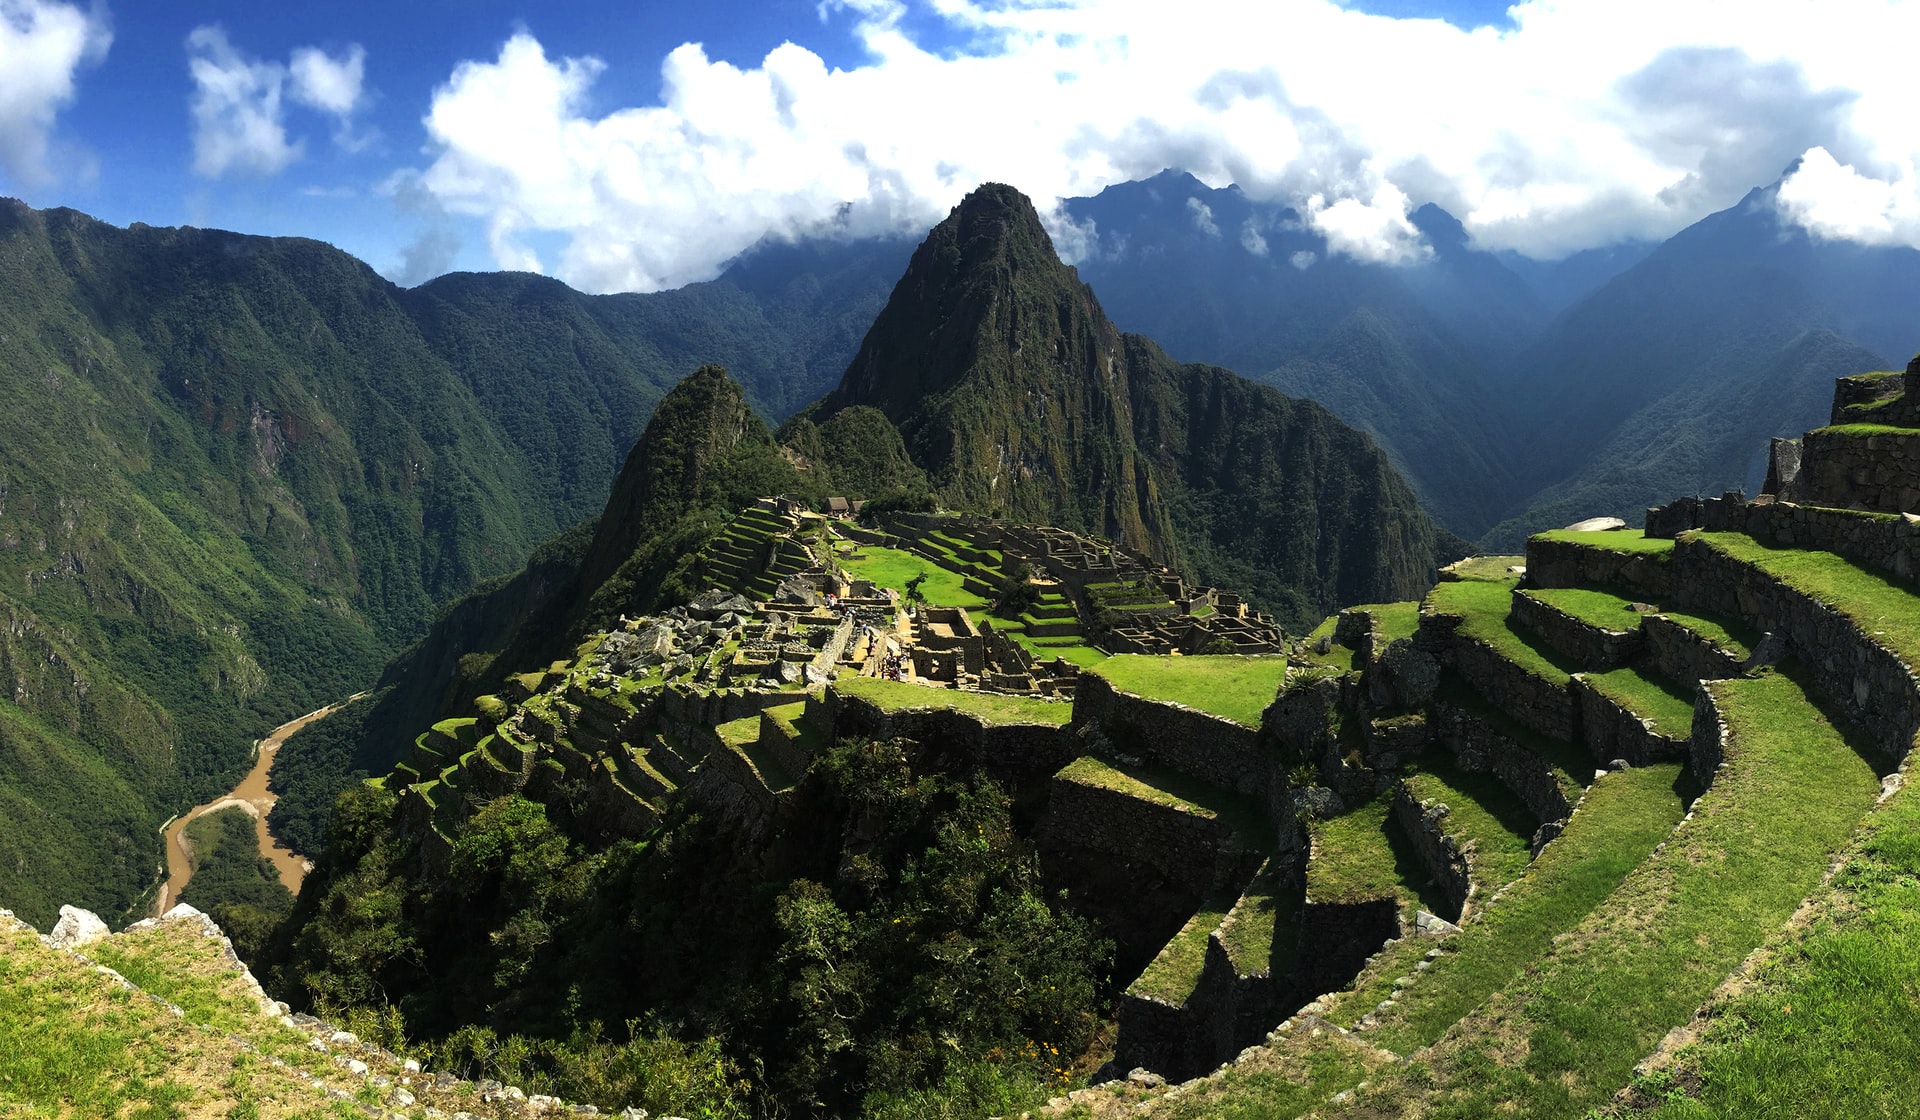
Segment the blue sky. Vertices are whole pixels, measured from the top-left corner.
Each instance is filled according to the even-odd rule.
[[[1428,200],[1452,210],[1482,244],[1549,257],[1622,238],[1664,236],[1802,162],[1779,205],[1820,236],[1920,244],[1920,134],[1903,81],[1905,46],[1920,39],[1916,5],[1864,0],[1729,6],[1722,0],[1531,0],[1524,4],[1292,0],[1058,0],[771,0],[761,3],[521,3],[475,0],[290,5],[203,1],[0,0],[0,190],[39,206],[72,206],[116,223],[189,224],[327,239],[403,283],[452,268],[537,268],[589,290],[648,290],[704,278],[760,237],[919,231],[983,178],[1012,181],[1050,213],[1054,201],[1171,166],[1295,206],[1337,252],[1393,262],[1423,253],[1406,212]]]

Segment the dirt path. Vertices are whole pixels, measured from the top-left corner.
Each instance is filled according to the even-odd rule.
[[[188,822],[207,813],[236,806],[254,817],[260,850],[275,866],[283,883],[296,895],[311,864],[269,834],[266,818],[278,797],[267,789],[270,770],[282,744],[293,733],[366,695],[361,693],[336,704],[312,712],[280,725],[258,744],[255,763],[232,791],[175,818],[164,831],[168,876],[156,898],[153,913],[157,917],[177,902],[191,875],[191,847],[183,832]]]

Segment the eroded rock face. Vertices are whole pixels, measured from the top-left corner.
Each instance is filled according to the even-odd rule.
[[[49,937],[53,947],[61,949],[73,949],[110,937],[111,931],[104,921],[92,912],[69,905],[63,905],[60,910],[60,916]]]

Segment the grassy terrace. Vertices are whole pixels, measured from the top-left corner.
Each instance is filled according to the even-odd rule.
[[[1473,714],[1517,746],[1540,758],[1549,768],[1570,805],[1577,800],[1595,769],[1592,758],[1586,749],[1555,740],[1517,722],[1504,712],[1495,708],[1450,672],[1443,675],[1436,699]]]
[[[1313,904],[1349,904],[1413,893],[1405,890],[1417,876],[1413,862],[1389,838],[1392,795],[1384,794],[1339,816],[1310,822],[1309,830],[1314,848],[1306,869],[1306,897]]]
[[[1121,690],[1152,699],[1172,701],[1230,719],[1245,726],[1257,729],[1264,709],[1274,700],[1286,670],[1284,655],[1231,655],[1168,657],[1145,655],[1118,655],[1102,661],[1092,670]]]
[[[1565,543],[1623,553],[1662,556],[1671,554],[1675,543],[1672,539],[1647,538],[1643,530],[1631,529],[1584,531],[1557,530],[1536,534],[1530,539]]]
[[[1361,1092],[1349,1115],[1407,1115],[1579,1117],[1604,1104],[1631,1078],[1632,1068],[1672,1026],[1682,1025],[1768,931],[1781,925],[1811,889],[1879,790],[1874,772],[1790,677],[1772,676],[1710,684],[1732,729],[1725,768],[1660,851],[1650,856],[1501,997],[1488,1000],[1403,1071]]]
[[[1888,435],[1904,438],[1912,438],[1920,434],[1920,430],[1877,423],[1857,422],[1824,427],[1809,431],[1807,435],[1835,435],[1847,437],[1869,437],[1877,435]]]
[[[1528,672],[1558,685],[1564,685],[1570,677],[1573,667],[1559,653],[1508,625],[1508,617],[1511,607],[1511,584],[1487,581],[1461,581],[1436,584],[1424,604],[1436,613],[1460,618],[1459,635],[1488,643],[1503,657]]]
[[[1815,898],[1813,921],[1770,938],[1766,962],[1751,976],[1753,984],[1720,1007],[1698,1042],[1679,1057],[1677,1069],[1658,1072],[1638,1085],[1643,1101],[1631,1115],[1671,1120],[1732,1116],[1762,1120],[1792,1120],[1811,1116],[1892,1118],[1906,1115],[1920,1095],[1920,1069],[1911,1058],[1920,1044],[1920,1026],[1913,1013],[1914,992],[1920,991],[1920,800],[1910,788],[1884,805],[1857,838],[1829,889]]]
[[[1492,555],[1468,558],[1448,567],[1445,571],[1452,581],[1480,581],[1513,583],[1517,577],[1509,568],[1525,565],[1525,557],[1516,555]]]
[[[1523,590],[1517,593],[1532,598],[1564,614],[1594,626],[1613,631],[1629,631],[1639,628],[1641,615],[1629,609],[1633,601],[1609,592],[1579,588],[1540,588]]]
[[[1406,1054],[1436,1041],[1453,1022],[1500,990],[1508,987],[1553,944],[1556,937],[1579,923],[1668,835],[1684,814],[1680,796],[1673,790],[1682,770],[1676,763],[1615,773],[1597,781],[1565,833],[1546,848],[1496,904],[1483,906],[1416,983],[1394,995],[1398,1007],[1376,1014],[1379,1024],[1367,1037],[1385,1047]],[[1347,1024],[1358,1020],[1391,992],[1391,980],[1409,972],[1431,944],[1409,938],[1334,1003],[1329,1016]]]
[[[1233,895],[1225,894],[1207,900],[1128,989],[1130,994],[1158,999],[1176,1006],[1184,1004],[1202,974],[1209,938],[1236,901]]]
[[[1705,640],[1743,659],[1749,657],[1760,636],[1756,631],[1740,622],[1681,611],[1663,610],[1662,616],[1684,627]]]
[[[888,711],[918,708],[947,707],[972,715],[988,725],[1008,725],[1029,724],[1064,726],[1072,719],[1071,703],[1033,698],[942,689],[907,682],[863,677],[843,677],[830,686],[841,695],[860,698]]]
[[[962,575],[914,553],[878,546],[862,546],[859,554],[863,559],[842,559],[839,564],[849,574],[870,580],[879,587],[894,589],[904,595],[907,581],[923,574],[927,577],[920,589],[928,604],[976,609],[988,605],[985,599],[964,589]]]
[[[1059,771],[1055,777],[1117,792],[1153,804],[1166,806],[1224,823],[1241,837],[1247,848],[1269,849],[1269,826],[1264,810],[1253,799],[1161,768],[1110,763],[1091,756],[1082,756]]]
[[[1451,767],[1436,767],[1408,776],[1403,782],[1415,800],[1434,800],[1449,806],[1449,813],[1441,822],[1443,830],[1463,845],[1471,841],[1476,847],[1468,856],[1472,877],[1479,888],[1481,902],[1494,891],[1518,878],[1529,867],[1531,837],[1538,824],[1522,802],[1492,774],[1464,772]]]
[[[1595,690],[1636,715],[1652,720],[1659,733],[1670,737],[1686,738],[1691,732],[1694,706],[1694,690],[1628,667],[1608,671],[1584,674],[1584,678]]]
[[[1332,637],[1337,626],[1338,614],[1330,615],[1305,637],[1304,657],[1315,664],[1344,673],[1353,671],[1359,668],[1357,661],[1358,650],[1332,642]],[[1323,655],[1314,652],[1314,648],[1323,637],[1330,641],[1329,652]]]
[[[1234,910],[1234,922],[1224,931],[1223,940],[1239,975],[1248,975],[1270,967],[1274,975],[1284,975],[1292,966],[1297,939],[1300,910],[1303,900],[1298,886],[1287,887],[1277,881],[1273,866],[1265,866],[1243,893]]]
[[[1356,608],[1370,613],[1381,631],[1386,643],[1401,638],[1411,638],[1418,629],[1420,603],[1412,601],[1405,602],[1372,604]]]
[[[1920,595],[1888,579],[1828,552],[1771,547],[1741,533],[1696,533],[1693,538],[1722,553],[1754,567],[1791,588],[1815,598],[1838,610],[1910,666],[1920,666]]]

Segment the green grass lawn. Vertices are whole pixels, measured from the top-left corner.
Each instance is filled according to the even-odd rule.
[[[878,678],[842,677],[829,686],[843,695],[864,699],[885,710],[946,707],[967,713],[990,725],[1034,724],[1065,726],[1072,718],[1072,705],[1066,702],[997,694],[966,692]]]
[[[1179,773],[1155,766],[1111,763],[1089,755],[1078,758],[1058,772],[1057,777],[1117,792],[1154,804],[1166,806],[1208,818],[1219,819],[1240,836],[1247,847],[1264,851],[1271,847],[1270,827],[1264,810],[1253,798],[1220,788]]]
[[[1535,534],[1530,540],[1568,543],[1616,552],[1659,556],[1671,554],[1675,542],[1670,539],[1647,538],[1641,529],[1621,529],[1620,530],[1582,531],[1556,530]]]
[[[1575,667],[1562,655],[1511,626],[1508,621],[1511,604],[1511,584],[1486,581],[1462,581],[1436,584],[1424,604],[1436,613],[1462,618],[1457,631],[1460,635],[1487,643],[1504,658],[1530,673],[1555,684],[1564,685]]]
[[[1525,565],[1525,557],[1516,555],[1476,556],[1459,562],[1447,569],[1447,574],[1451,576],[1453,581],[1469,581],[1512,582],[1518,577],[1508,568]]]
[[[1698,533],[1694,537],[1714,549],[1753,566],[1790,587],[1833,607],[1911,666],[1920,666],[1920,595],[1895,582],[1828,552],[1770,547],[1740,533]]]
[[[1246,976],[1269,967],[1274,975],[1284,975],[1293,965],[1303,893],[1297,884],[1289,886],[1280,882],[1270,861],[1251,882],[1233,909],[1234,921],[1223,933],[1223,940],[1238,973]]]
[[[1693,819],[1676,828],[1662,850],[1647,857],[1608,897],[1499,997],[1487,1000],[1402,1071],[1365,1089],[1343,1114],[1374,1117],[1406,1115],[1580,1117],[1605,1104],[1631,1079],[1633,1066],[1673,1027],[1681,1025],[1768,932],[1779,927],[1813,887],[1879,790],[1876,775],[1791,678],[1773,675],[1758,679],[1711,682],[1732,731],[1727,764],[1693,806]],[[1505,900],[1488,911],[1497,919]]]
[[[976,609],[987,605],[987,600],[964,589],[962,575],[914,553],[878,546],[865,546],[862,550],[863,560],[841,560],[841,567],[851,575],[870,580],[879,587],[895,589],[904,597],[907,581],[921,574],[928,576],[921,586],[921,593],[930,605]]]
[[[1571,617],[1601,628],[1614,631],[1630,631],[1639,628],[1641,616],[1628,608],[1633,601],[1609,592],[1580,588],[1539,588],[1523,590],[1517,593],[1533,598]]]
[[[1114,656],[1099,663],[1092,670],[1119,689],[1152,699],[1169,700],[1227,718],[1248,727],[1257,728],[1266,707],[1274,700],[1287,667],[1284,655],[1232,655],[1172,657],[1134,654]]]
[[[1673,738],[1687,738],[1691,733],[1694,705],[1694,689],[1627,667],[1609,671],[1584,674],[1584,678],[1599,692],[1635,715],[1652,720],[1660,733]]]
[[[1751,985],[1720,1007],[1697,1043],[1678,1057],[1677,1067],[1660,1071],[1638,1083],[1639,1106],[1628,1114],[1670,1120],[1736,1116],[1753,1120],[1797,1120],[1802,1117],[1899,1118],[1910,1116],[1920,1096],[1920,1067],[1912,1059],[1920,1049],[1920,1019],[1913,1007],[1920,985],[1920,798],[1909,788],[1882,807],[1854,843],[1827,893],[1817,897],[1814,919],[1803,928],[1782,931],[1769,940],[1767,959],[1753,974]]]
[[[1301,655],[1315,664],[1343,673],[1353,671],[1360,667],[1357,663],[1358,650],[1332,642],[1338,619],[1338,614],[1328,616],[1305,637]],[[1325,654],[1315,653],[1315,648],[1323,637],[1329,641],[1329,651]]]

